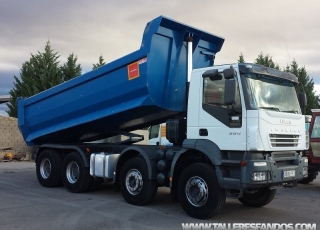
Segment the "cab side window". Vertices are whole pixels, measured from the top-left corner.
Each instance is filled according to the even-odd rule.
[[[318,116],[316,117],[315,118],[314,124],[312,129],[311,138],[320,138],[320,119]]]
[[[225,79],[217,80],[212,80],[208,79],[204,79],[203,92],[203,103],[218,106],[225,108],[227,108],[227,106],[223,103],[225,103],[224,99],[225,89]],[[234,107],[237,109],[241,109],[241,103],[239,91],[238,89],[236,96],[236,99]]]
[[[157,138],[159,134],[159,131],[160,125],[154,125],[156,126],[152,126],[149,131],[149,139]]]
[[[203,103],[208,104],[214,105],[221,106],[224,104],[224,84],[225,80],[224,79],[220,80],[212,81],[210,79],[206,79],[204,80],[203,99]]]
[[[203,78],[203,86],[202,105],[202,109],[222,123],[231,128],[237,128],[242,126],[242,110],[240,96],[239,88],[236,89],[235,100],[234,104],[226,104],[226,100],[231,100],[227,98],[234,92],[226,92],[225,86],[227,81],[236,81],[236,79],[224,79],[223,75],[220,78],[210,79],[210,77]]]

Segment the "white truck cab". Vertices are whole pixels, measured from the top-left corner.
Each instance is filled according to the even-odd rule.
[[[148,144],[151,145],[169,146],[170,146],[174,145],[166,138],[166,123],[162,123],[162,124],[155,125],[148,128],[149,134],[149,140]]]
[[[299,103],[294,87],[297,82],[296,78],[293,74],[278,71],[252,64],[233,64],[193,70],[190,86],[188,110],[187,129],[187,139],[206,139],[211,140],[222,150],[249,151],[277,151],[286,150],[300,151],[308,148],[308,143],[306,142],[305,121],[304,115],[302,115]],[[235,73],[234,79],[226,79],[222,74],[218,74],[231,67]],[[216,76],[209,75],[215,70],[218,72]],[[228,102],[230,94],[233,99],[233,103]],[[199,98],[193,95],[201,95]],[[230,82],[232,86],[230,90]]]

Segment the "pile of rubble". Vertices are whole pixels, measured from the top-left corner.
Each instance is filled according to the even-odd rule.
[[[33,150],[33,148],[27,146],[21,134],[17,124],[17,119],[12,117],[8,117],[2,116],[0,114],[0,161],[4,161],[21,160],[30,160]]]
[[[14,149],[10,147],[6,147],[8,148],[4,148],[0,149],[0,161],[5,162],[9,162],[14,160],[17,161],[30,161],[32,157],[32,154],[28,152],[24,152],[12,150]]]

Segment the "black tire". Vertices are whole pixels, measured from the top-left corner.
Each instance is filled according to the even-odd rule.
[[[189,216],[200,219],[207,219],[212,217],[218,213],[221,210],[225,203],[226,197],[225,190],[220,188],[216,175],[215,171],[213,166],[207,164],[201,163],[197,163],[189,166],[184,169],[181,174],[179,178],[177,191],[178,193],[178,198],[181,205],[184,210]]]
[[[36,170],[37,178],[40,184],[44,187],[54,187],[58,186],[62,184],[61,172],[63,159],[60,153],[55,150],[51,149],[47,149],[43,151],[42,151],[38,157],[37,156],[36,165]]]
[[[308,184],[312,182],[313,182],[313,181],[316,177],[317,176],[313,174],[309,174],[308,177],[301,179],[303,180],[298,181],[298,183],[303,184]]]
[[[120,172],[120,176],[119,180],[120,190],[123,197],[129,204],[136,205],[140,206],[145,205],[151,202],[155,196],[158,188],[157,180],[150,180],[148,177],[148,169],[146,163],[143,158],[139,157],[134,158],[130,159],[126,162],[124,164]]]
[[[251,207],[261,207],[266,205],[270,203],[274,198],[276,194],[276,189],[272,189],[271,191],[268,187],[262,187],[264,188],[259,188],[257,192],[253,193],[244,192],[243,196],[237,200],[241,201],[240,202],[246,206]]]
[[[69,154],[68,154],[65,159],[63,163],[62,170],[62,177],[63,183],[66,188],[69,192],[75,193],[79,193],[88,191],[90,188],[92,184],[94,179],[90,174],[90,169],[85,167],[82,159],[78,152],[73,152]]]

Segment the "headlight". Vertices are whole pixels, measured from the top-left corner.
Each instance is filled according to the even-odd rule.
[[[308,175],[308,167],[303,167],[303,174],[304,176]]]
[[[252,180],[255,181],[263,181],[267,180],[267,172],[254,172],[252,175]]]

